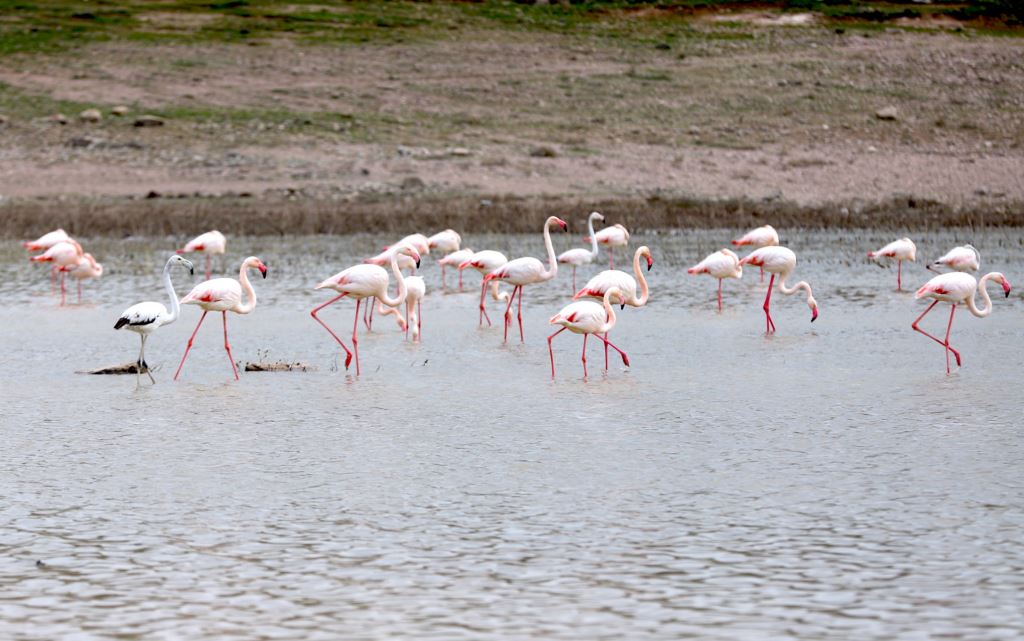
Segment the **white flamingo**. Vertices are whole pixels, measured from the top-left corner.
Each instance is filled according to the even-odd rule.
[[[476,252],[459,264],[460,280],[462,271],[467,268],[472,268],[484,276],[508,263],[507,256],[495,250],[484,250]],[[486,310],[485,301],[488,284],[485,279],[481,286],[481,297],[479,305],[479,312],[478,325],[481,327],[485,318],[489,326],[493,325]],[[501,302],[509,301],[509,293],[500,291],[498,281],[491,281],[490,286],[492,299]]]
[[[896,260],[898,265],[897,280],[897,291],[901,291],[902,287],[901,282],[902,262],[908,260],[912,262],[916,262],[916,245],[908,238],[903,238],[889,243],[877,251],[868,252],[867,256],[881,265],[882,261],[889,260]]]
[[[551,363],[552,379],[556,378],[552,342],[556,336],[567,329],[573,333],[583,335],[582,361],[585,379],[588,375],[586,353],[587,338],[591,335],[595,335],[604,342],[606,349],[610,346],[620,354],[625,366],[630,367],[628,356],[619,348],[607,340],[607,335],[616,323],[616,317],[610,301],[614,298],[621,304],[621,291],[616,287],[611,287],[606,291],[601,304],[589,300],[572,302],[549,320],[549,324],[563,326],[548,337],[549,353]],[[607,369],[607,360],[604,368]]]
[[[970,244],[966,244],[962,246],[955,247],[940,258],[927,266],[927,270],[935,271],[934,267],[944,266],[954,271],[961,272],[974,272],[979,270],[981,261],[980,252]]]
[[[722,290],[723,280],[727,278],[742,278],[742,267],[738,256],[726,247],[709,255],[696,265],[686,271],[692,275],[707,274],[719,280],[717,296],[718,312],[722,312]]]
[[[594,231],[594,220],[604,221],[604,216],[597,212],[592,212],[588,218],[588,229],[591,246],[590,250],[583,248],[574,248],[566,251],[557,256],[557,261],[561,264],[567,264],[572,266],[572,291],[576,292],[576,272],[578,267],[592,263],[597,257],[599,252],[598,247],[598,238]]]

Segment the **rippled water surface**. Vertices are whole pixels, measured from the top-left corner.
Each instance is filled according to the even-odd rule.
[[[13,242],[0,250],[0,324],[3,328],[0,505],[0,637],[7,639],[209,639],[229,637],[271,639],[1017,639],[1024,635],[1024,459],[1021,394],[1022,308],[1017,291],[986,320],[958,313],[952,332],[965,366],[947,378],[942,348],[909,329],[925,303],[894,291],[895,272],[866,264],[863,253],[891,239],[875,233],[783,234],[800,259],[796,275],[813,283],[822,314],[815,324],[799,298],[773,298],[778,335],[765,337],[757,274],[725,283],[726,312],[714,313],[714,280],[686,275],[685,269],[733,235],[733,230],[637,238],[654,249],[651,305],[623,311],[611,338],[630,355],[633,367],[601,373],[601,351],[591,344],[591,380],[581,380],[580,338],[564,333],[554,341],[559,375],[550,381],[546,320],[568,301],[569,273],[525,293],[526,344],[501,345],[500,328],[477,329],[474,292],[440,294],[437,267],[425,260],[423,273],[433,289],[423,303],[423,344],[406,344],[391,322],[379,321],[361,343],[362,377],[340,370],[337,346],[307,312],[329,296],[311,285],[378,249],[388,238],[230,238],[224,274],[253,252],[271,266],[253,315],[228,319],[236,359],[304,361],[316,369],[305,373],[250,373],[232,381],[217,318],[203,327],[180,382],[170,380],[200,310],[187,306],[180,321],[154,334],[146,352],[158,382],[135,390],[135,376],[85,376],[75,371],[132,361],[139,345],[135,335],[111,330],[119,311],[138,300],[164,300],[157,274],[175,239],[86,240],[108,274],[85,288],[84,304],[57,308],[43,269],[29,265]],[[1022,232],[1009,231],[918,236],[920,258],[934,258],[956,243],[971,241],[983,251],[983,265],[1024,286]],[[471,247],[541,255],[540,237],[467,236]],[[322,313],[344,338],[351,333],[353,305],[343,300]],[[906,267],[904,281],[912,291],[929,277],[920,264]],[[943,332],[949,314],[942,307],[924,323],[933,332]],[[179,271],[174,280],[183,294],[191,279]],[[556,237],[560,250],[579,238]]]

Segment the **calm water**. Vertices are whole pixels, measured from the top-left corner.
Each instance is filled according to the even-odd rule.
[[[893,291],[896,273],[866,264],[862,253],[891,239],[888,234],[783,234],[800,259],[796,275],[813,283],[822,314],[813,326],[799,297],[774,299],[778,335],[766,339],[756,273],[726,284],[726,313],[714,313],[714,280],[687,276],[684,269],[733,235],[729,231],[638,237],[655,251],[651,305],[623,312],[613,338],[634,363],[602,374],[598,347],[592,345],[590,381],[581,381],[580,338],[563,333],[555,342],[559,378],[549,380],[546,320],[567,300],[570,274],[525,292],[526,345],[501,346],[500,328],[477,330],[474,294],[427,294],[422,345],[405,344],[392,323],[379,322],[361,344],[362,377],[338,371],[338,349],[307,311],[329,297],[311,285],[379,248],[385,238],[229,239],[230,269],[251,252],[271,266],[253,315],[229,319],[236,359],[304,360],[318,369],[307,373],[245,374],[235,383],[220,343],[219,319],[203,328],[180,383],[169,380],[200,311],[188,306],[177,324],[159,330],[146,350],[159,384],[136,391],[134,377],[83,376],[75,371],[134,360],[137,336],[111,330],[119,311],[140,299],[164,300],[157,274],[174,239],[86,241],[108,272],[100,283],[86,285],[86,304],[58,309],[41,268],[30,266],[13,243],[0,250],[0,324],[3,328],[0,505],[0,634],[4,639],[159,639],[240,637],[266,639],[1016,639],[1024,635],[1024,430],[1021,419],[1022,307],[1018,289],[985,320],[959,313],[952,332],[965,366],[947,378],[941,348],[909,329],[924,303]],[[919,256],[933,259],[955,243],[971,241],[982,250],[985,269],[1000,269],[1024,289],[1024,234],[1016,231],[919,236]],[[540,237],[467,237],[469,246],[541,255]],[[343,301],[323,313],[344,337],[351,332],[353,305]],[[911,290],[928,279],[917,264],[903,273]],[[926,326],[940,332],[949,314],[939,311]],[[424,261],[427,284],[437,285],[438,270]],[[182,295],[191,279],[179,271],[174,278]]]

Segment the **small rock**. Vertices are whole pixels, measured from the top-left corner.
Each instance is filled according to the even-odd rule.
[[[898,119],[898,112],[895,106],[887,106],[875,112],[875,115],[879,120],[894,121]]]
[[[119,105],[110,110],[113,116],[121,117],[127,115],[129,112],[129,108],[123,105]]]
[[[424,181],[420,178],[416,176],[411,176],[404,179],[401,184],[401,188],[404,190],[417,190],[422,189],[426,186]]]
[[[7,116],[3,114],[0,114],[0,125],[2,125],[7,124],[9,120]]]
[[[461,147],[457,147],[451,149],[449,153],[453,156],[468,156],[472,154],[469,149]]]
[[[701,129],[696,126],[692,126],[688,128],[688,133],[691,135],[698,135],[701,133]]]
[[[92,108],[82,111],[79,115],[79,119],[84,122],[96,123],[101,121],[102,115],[98,109]]]
[[[161,194],[155,190],[151,190],[146,194],[145,198],[148,199],[153,199],[160,198]]]
[[[872,153],[877,152],[877,148],[873,146],[868,146],[867,149],[868,152]]]
[[[660,50],[671,50],[671,45],[667,43],[662,42],[655,45],[655,49]]]
[[[165,122],[164,119],[154,115],[148,114],[137,117],[133,123],[135,127],[156,127],[163,126]]]
[[[530,150],[529,154],[531,157],[548,158],[553,158],[558,156],[557,151],[551,147],[547,146],[539,146],[541,147],[536,147]]]
[[[70,139],[67,143],[68,146],[74,148],[87,148],[92,146],[98,142],[95,139],[87,137],[75,137]]]
[[[64,114],[59,113],[52,115],[51,120],[58,124],[64,125],[68,123],[68,118]]]

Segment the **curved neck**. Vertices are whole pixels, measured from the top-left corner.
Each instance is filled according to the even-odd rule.
[[[254,290],[247,276],[247,266],[244,262],[240,268],[239,281],[248,300],[244,304],[240,304],[235,311],[240,314],[246,314],[252,311],[255,307],[257,298]]]
[[[976,317],[983,318],[989,315],[992,311],[993,305],[990,297],[987,292],[987,283],[992,274],[987,274],[979,280],[977,291],[979,290],[984,301],[985,306],[982,310],[976,306],[975,299],[975,291],[972,291],[970,295],[967,299],[966,304],[970,312]]]
[[[173,286],[170,275],[171,263],[170,261],[164,266],[162,277],[165,289],[170,299],[170,314],[166,323],[172,323],[179,317],[180,311],[179,301]]]
[[[406,284],[403,276],[398,266],[398,253],[396,250],[391,257],[391,267],[397,281],[398,286],[397,293],[397,297],[391,298],[388,294],[386,286],[380,299],[384,304],[392,307],[396,307],[406,300],[407,292]]]
[[[779,288],[782,293],[788,296],[793,294],[802,289],[807,292],[807,299],[809,302],[812,297],[812,290],[810,285],[805,281],[800,281],[790,288],[784,283],[789,274],[788,273],[783,275],[779,282]]]
[[[588,220],[588,229],[591,242],[591,259],[594,260],[598,257],[598,244],[595,233],[594,226],[594,222],[595,216],[591,215]]]
[[[605,293],[603,300],[603,305],[606,315],[606,321],[599,329],[598,333],[604,334],[610,331],[614,326],[616,322],[616,318],[614,310],[610,302],[611,294],[611,289]]]
[[[649,296],[649,287],[640,266],[640,260],[641,252],[639,249],[634,255],[633,264],[634,274],[641,289],[641,295],[635,302],[635,306],[642,306],[647,303]]]
[[[558,266],[550,234],[550,221],[545,223],[543,234],[548,257],[548,269],[542,272],[542,278],[549,280],[556,276]]]

